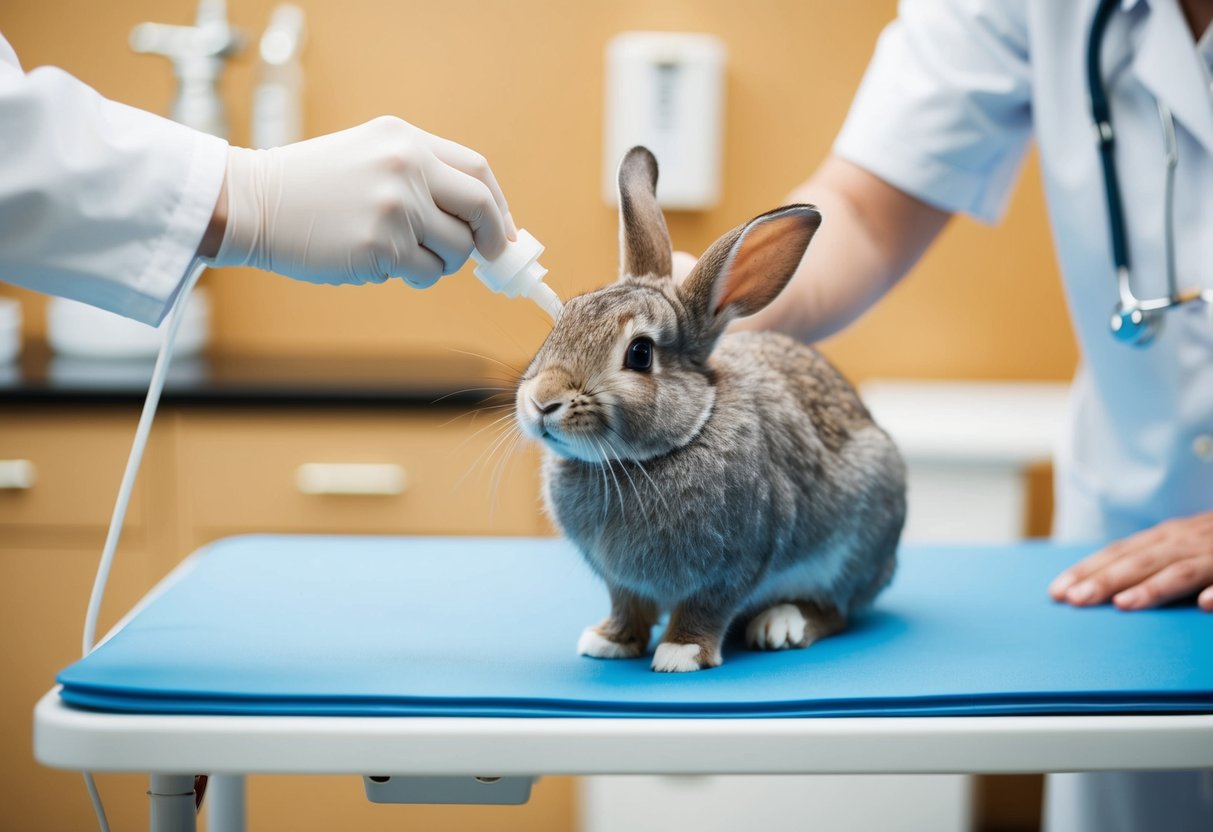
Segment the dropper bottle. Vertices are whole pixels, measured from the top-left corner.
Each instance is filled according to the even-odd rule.
[[[508,242],[503,253],[493,260],[488,260],[475,249],[470,256],[478,263],[473,273],[491,290],[511,298],[521,296],[528,298],[538,305],[555,321],[562,311],[562,303],[554,291],[542,281],[548,270],[538,263],[538,258],[545,248],[526,229],[518,229],[516,242]]]

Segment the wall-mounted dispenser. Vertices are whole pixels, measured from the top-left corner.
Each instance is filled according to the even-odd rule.
[[[677,210],[705,210],[717,205],[720,195],[726,49],[721,39],[705,34],[670,32],[631,32],[619,34],[607,43],[603,180],[604,198],[611,204],[617,204],[617,167],[625,152],[637,143],[647,146],[657,158],[661,170],[656,194],[662,207]]]

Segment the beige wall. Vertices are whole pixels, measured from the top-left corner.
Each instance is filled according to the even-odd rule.
[[[306,129],[309,135],[334,130],[391,112],[486,153],[505,189],[515,217],[545,243],[551,284],[564,296],[610,281],[617,268],[615,215],[600,199],[603,45],[616,31],[678,28],[722,36],[729,50],[723,203],[714,211],[670,216],[675,245],[696,252],[737,222],[778,204],[827,152],[893,1],[839,3],[828,0],[783,0],[744,4],[726,0],[614,0],[600,4],[567,0],[478,0],[459,2],[300,1],[308,15]],[[959,219],[914,274],[876,310],[825,348],[851,376],[1069,378],[1076,357],[1057,280],[1035,165],[1030,163],[1008,218],[997,230]],[[546,331],[542,315],[527,304],[492,297],[464,273],[425,293],[412,292],[400,283],[368,288],[316,288],[247,269],[208,275],[216,304],[216,345],[225,350],[407,354],[434,345],[463,348],[521,365]],[[125,44],[131,25],[143,20],[186,22],[193,18],[190,0],[7,0],[0,25],[27,67],[53,63],[66,68],[113,98],[164,113],[172,93],[170,68],[162,59],[133,55]],[[223,84],[236,143],[246,142],[255,60],[248,52],[231,67]],[[263,29],[275,0],[229,0],[231,18],[255,36]],[[41,334],[43,300],[22,292],[27,301],[27,333]]]

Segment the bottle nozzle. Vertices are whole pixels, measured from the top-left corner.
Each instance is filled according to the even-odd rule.
[[[541,282],[536,284],[529,297],[547,313],[554,321],[558,319],[562,311],[563,304],[558,296],[552,288]]]
[[[554,291],[542,281],[548,270],[538,263],[538,258],[545,248],[526,229],[519,229],[516,242],[507,243],[505,251],[498,257],[490,261],[474,249],[471,257],[478,263],[473,273],[492,291],[514,297],[521,295],[530,299],[538,305],[555,321],[562,310],[562,303]]]

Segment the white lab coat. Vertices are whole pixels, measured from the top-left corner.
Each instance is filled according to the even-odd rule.
[[[151,324],[159,323],[173,303],[211,216],[223,180],[227,145],[223,140],[108,99],[58,68],[40,68],[25,74],[9,43],[0,35],[0,280],[45,292],[75,299]]]
[[[1095,541],[1121,537],[1168,519],[1213,510],[1213,324],[1197,310],[1169,312],[1163,333],[1145,350],[1115,342],[1107,325],[1117,298],[1110,252],[1106,208],[1084,73],[1085,44],[1096,0],[902,0],[898,20],[885,30],[834,151],[929,204],[992,221],[1002,214],[1031,138],[1037,142],[1058,257],[1083,358],[1073,388],[1070,422],[1057,461],[1055,534],[1061,538]],[[1196,50],[1176,0],[1125,0],[1109,25],[1103,52],[1104,77],[1109,90],[1136,295],[1147,298],[1165,294],[1163,200],[1164,152],[1155,98],[1167,103],[1174,114],[1179,152],[1174,206],[1177,273],[1181,287],[1213,287],[1213,34],[1206,32]],[[1052,830],[1213,829],[1213,783],[1207,772],[1168,777],[1116,775],[1051,778],[1048,818]],[[1025,321],[1024,337],[1030,337],[1031,297],[1009,313]],[[963,279],[981,280],[979,263]]]

